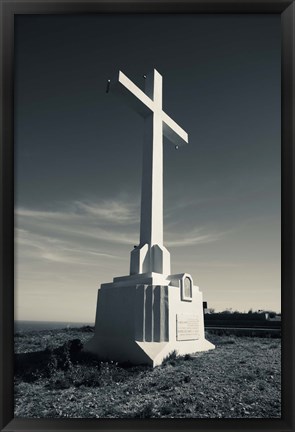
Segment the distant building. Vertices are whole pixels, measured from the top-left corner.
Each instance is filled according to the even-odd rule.
[[[264,314],[265,315],[265,319],[269,321],[281,321],[281,314],[277,314],[277,313],[272,311],[258,310],[258,313]]]
[[[277,315],[276,313],[270,312],[265,312],[265,319],[269,321],[281,321],[281,315]]]

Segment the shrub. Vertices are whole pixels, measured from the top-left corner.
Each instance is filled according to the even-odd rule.
[[[178,351],[174,350],[166,356],[163,360],[162,365],[170,364],[173,365],[177,364],[175,362],[175,361],[178,357],[177,352]]]
[[[185,383],[189,383],[191,381],[191,377],[188,375],[186,375],[183,380]]]
[[[191,360],[193,360],[193,357],[189,354],[185,354],[184,357],[185,362],[186,361]]]
[[[101,384],[101,376],[99,368],[93,367],[77,366],[72,369],[71,374],[71,379],[75,387],[79,387],[84,385],[86,387],[99,387]]]
[[[50,377],[47,386],[51,389],[66,389],[70,387],[71,387],[71,381],[64,371],[59,370],[57,371],[56,371],[54,375]]]

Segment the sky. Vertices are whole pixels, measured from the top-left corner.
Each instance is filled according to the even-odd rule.
[[[93,15],[18,15],[15,25],[15,319],[94,323],[97,291],[101,283],[111,282],[113,277],[129,275],[130,252],[139,241],[141,174],[144,120],[122,101],[106,93],[106,82],[121,69],[140,89],[144,87],[143,75],[156,68],[163,77],[163,110],[189,134],[189,144],[176,150],[170,141],[164,142],[164,244],[171,253],[171,273],[190,273],[209,307],[219,311],[227,309],[243,311],[263,309],[281,312],[280,237],[281,216],[280,101],[280,15],[137,15]]]

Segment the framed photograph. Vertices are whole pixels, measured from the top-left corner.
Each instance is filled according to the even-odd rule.
[[[2,107],[1,162],[1,368],[0,419],[1,431],[116,430],[270,430],[294,431],[294,132],[294,1],[176,2],[119,1],[15,2],[1,0]]]

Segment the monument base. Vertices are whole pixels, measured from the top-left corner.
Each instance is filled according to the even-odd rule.
[[[98,292],[96,320],[94,337],[85,345],[84,350],[95,354],[103,361],[129,362],[133,364],[148,364],[152,366],[160,365],[165,357],[175,350],[179,355],[190,354],[215,348],[215,346],[205,339],[202,296],[197,286],[193,285],[191,276],[187,274],[171,275],[167,277],[156,273],[146,273],[137,275],[115,278],[113,283],[102,284]]]

